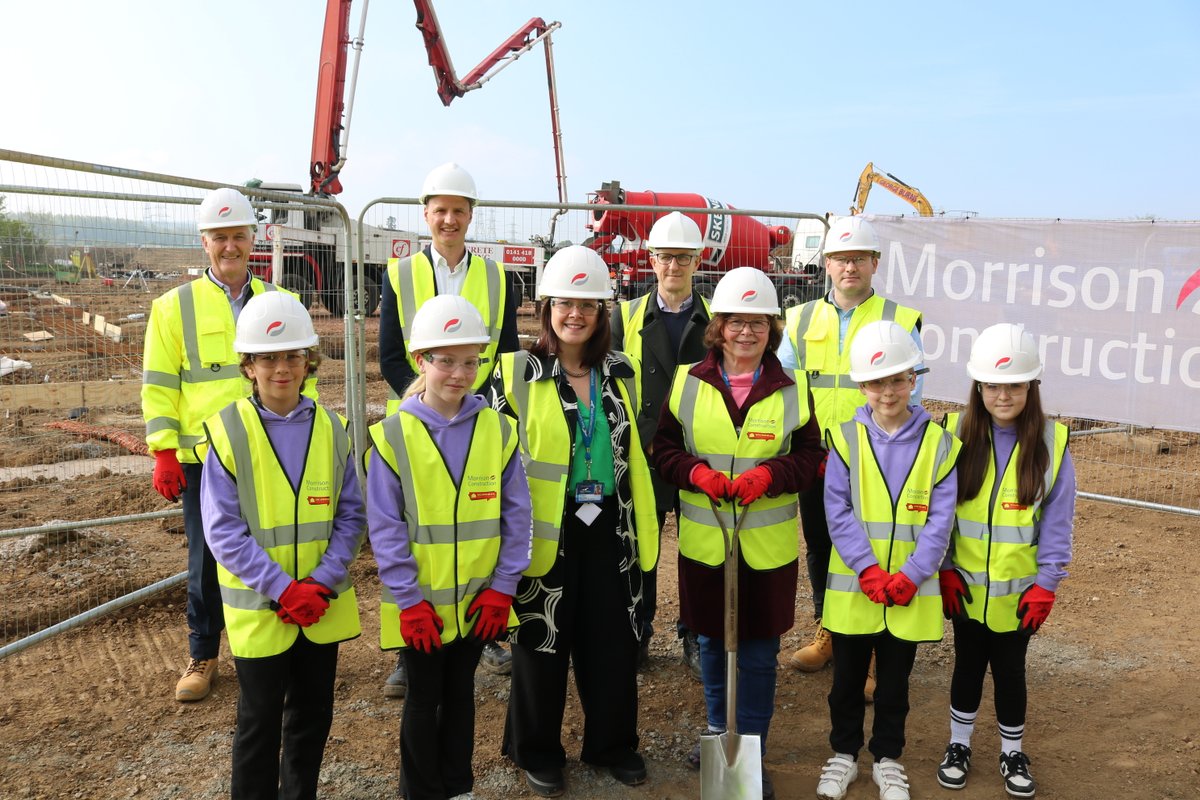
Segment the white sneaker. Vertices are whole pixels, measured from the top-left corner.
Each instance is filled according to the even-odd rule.
[[[873,764],[873,779],[880,790],[879,794],[880,800],[910,800],[909,786],[903,765],[893,759],[885,758]]]
[[[847,792],[849,786],[858,776],[858,765],[852,756],[845,754],[836,754],[828,760],[823,768],[816,791],[817,797],[823,800],[843,800]]]

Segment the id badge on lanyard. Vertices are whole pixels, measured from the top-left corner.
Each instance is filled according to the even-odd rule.
[[[584,451],[586,474],[586,479],[578,482],[574,488],[575,502],[581,506],[576,512],[577,516],[589,526],[599,514],[600,510],[598,504],[603,502],[604,492],[604,485],[602,481],[592,479],[591,470],[591,447],[595,431],[597,414],[603,411],[598,409],[596,373],[592,368],[589,381],[590,409],[586,425],[580,425],[581,435]]]

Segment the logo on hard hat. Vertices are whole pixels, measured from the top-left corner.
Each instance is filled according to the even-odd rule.
[[[452,333],[458,331],[461,327],[462,321],[458,318],[452,318],[445,323],[443,330],[444,333]]]
[[[839,235],[839,241],[844,242],[851,240],[854,234],[850,231],[845,231]]]
[[[1013,362],[1011,357],[1007,356],[1003,356],[994,363],[994,368],[1003,370],[1009,368]]]
[[[581,286],[586,283],[588,276],[586,272],[581,272],[574,275],[570,281],[571,285]]]
[[[885,359],[885,353],[882,349],[873,354],[869,362],[871,366],[876,366],[882,363]]]
[[[217,212],[217,216],[221,218],[227,217],[232,213],[232,208],[228,206],[224,206]]]
[[[266,335],[273,337],[277,336],[283,333],[286,327],[284,322],[279,320],[269,323],[266,329]]]
[[[756,290],[748,290],[742,294],[741,301],[746,302],[752,302],[756,300],[758,294]]]

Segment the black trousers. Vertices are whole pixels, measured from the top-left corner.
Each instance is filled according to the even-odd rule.
[[[872,734],[868,748],[877,761],[883,758],[900,759],[905,743],[905,725],[909,707],[909,680],[915,660],[917,644],[895,638],[888,632],[867,636],[849,636],[833,633],[833,683],[828,699],[831,718],[830,744],[835,752],[856,756],[864,743],[865,701],[863,693],[872,651],[876,654],[876,689],[874,697],[874,716]]]
[[[475,720],[474,677],[483,647],[483,642],[469,638],[458,639],[429,654],[408,647],[402,650],[408,681],[400,733],[400,753],[402,769],[402,795],[409,800],[441,800],[470,792],[473,786],[472,764]]]
[[[223,609],[217,574],[217,565],[204,537],[200,501],[200,491],[203,468],[201,464],[183,463],[182,468],[187,485],[182,494],[185,536],[187,541],[188,556],[186,613],[189,630],[189,653],[191,658],[205,660],[218,657],[221,632],[224,627]]]
[[[575,517],[576,504],[568,501],[564,515],[562,553],[546,579],[549,586],[562,582],[562,594],[554,611],[555,653],[513,643],[512,688],[507,719],[505,751],[521,769],[537,771],[562,768],[567,758],[561,740],[569,668],[573,663],[576,686],[585,718],[581,761],[598,766],[609,766],[637,749],[637,642],[630,623],[623,578],[619,570],[617,540],[613,533],[617,520],[616,502],[610,498],[603,506],[603,513],[588,527]]]
[[[1025,665],[1029,636],[1021,631],[998,633],[990,630],[986,625],[974,620],[953,620],[955,661],[951,685],[951,707],[964,712],[976,712],[980,706],[985,676],[990,665],[993,677],[995,711],[998,724],[1005,727],[1017,727],[1025,724],[1027,703],[1026,669]]]
[[[824,502],[824,477],[816,479],[808,490],[801,493],[799,497],[799,512],[806,549],[806,566],[813,594],[814,612],[816,618],[822,617],[832,543],[827,524]]]
[[[232,800],[297,800],[316,797],[320,768],[333,714],[333,693],[339,644],[313,644],[301,634],[290,649],[279,655],[258,659],[234,658],[240,687],[237,711],[237,725],[233,741],[231,793]]]

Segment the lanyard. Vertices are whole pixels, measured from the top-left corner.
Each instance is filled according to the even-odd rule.
[[[720,368],[722,377],[727,387],[731,388],[730,380],[723,365],[721,365]],[[756,368],[753,377],[752,383],[756,383],[761,374],[762,367],[761,362]]]
[[[597,390],[596,371],[593,367],[589,372],[589,385],[590,409],[587,415],[586,426],[581,422],[580,427],[584,448],[585,462],[587,479],[591,480],[591,446],[594,436],[596,421]],[[580,411],[581,419],[584,414]],[[578,410],[583,407],[577,405]]]

